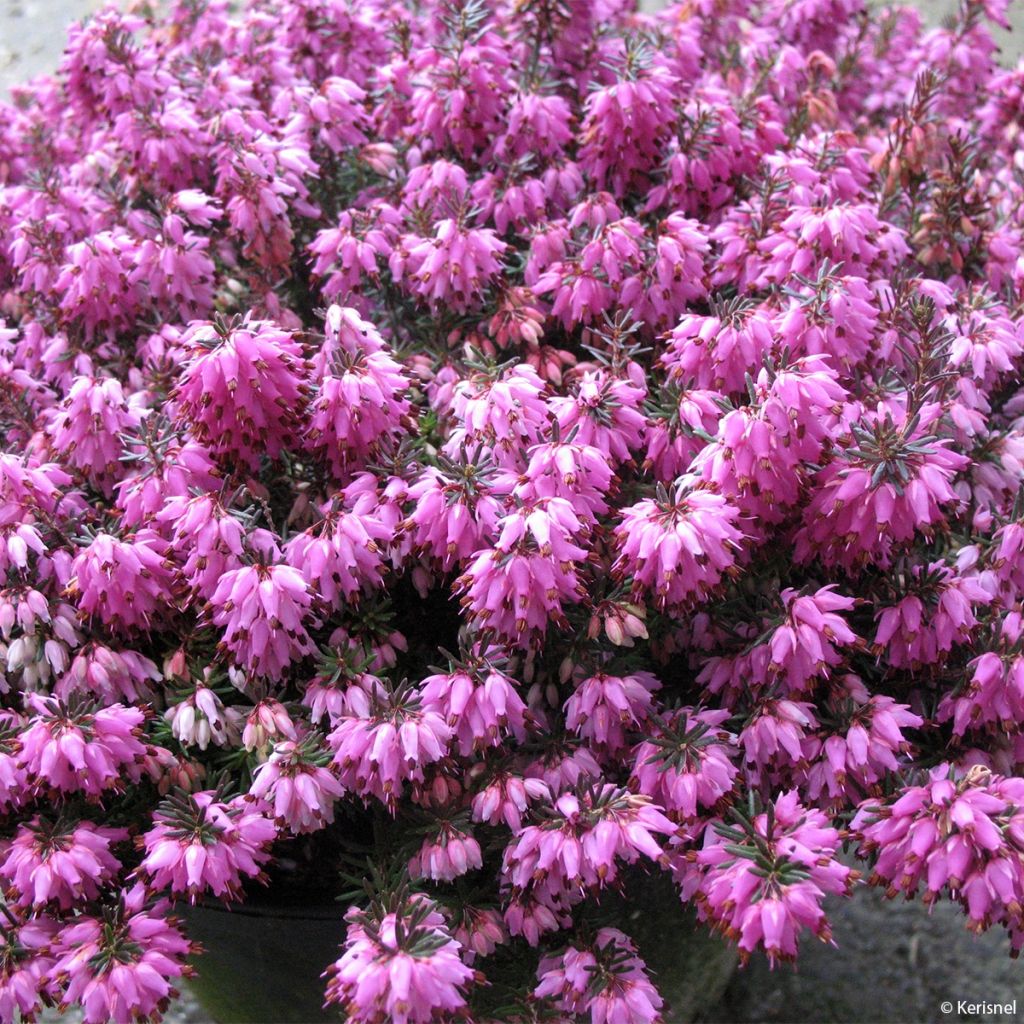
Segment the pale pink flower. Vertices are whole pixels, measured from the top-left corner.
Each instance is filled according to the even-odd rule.
[[[314,736],[298,741],[291,739],[278,742],[267,760],[255,769],[249,795],[267,803],[279,825],[294,834],[317,831],[334,821],[334,804],[344,793],[342,785],[326,766],[330,759],[330,754],[321,747],[322,738],[318,739]]]
[[[460,1011],[466,1004],[464,989],[475,978],[475,972],[461,961],[461,945],[448,933],[443,918],[426,899],[407,900],[397,911],[385,913],[377,920],[353,907],[347,914],[348,932],[343,956],[328,969],[327,1002],[344,1004],[350,1020],[364,1024],[423,1024]]]
[[[39,909],[53,902],[64,912],[84,901],[96,899],[105,885],[117,877],[121,863],[111,852],[111,846],[128,838],[128,830],[121,828],[99,827],[88,821],[74,823],[62,818],[55,822],[38,815],[27,824],[20,826],[0,865],[0,876],[16,896],[14,901],[21,906]]]
[[[141,839],[145,855],[137,872],[155,890],[167,890],[173,894],[187,896],[191,902],[207,892],[226,901],[240,899],[242,882],[248,878],[263,879],[262,866],[270,860],[269,846],[277,837],[277,828],[271,819],[240,797],[226,802],[216,791],[210,790],[167,798],[153,816],[155,824]]]

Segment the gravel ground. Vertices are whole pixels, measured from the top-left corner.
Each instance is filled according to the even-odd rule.
[[[963,927],[963,917],[950,906],[938,906],[931,915],[919,902],[882,906],[875,892],[861,891],[856,898],[833,907],[836,947],[807,943],[797,971],[785,968],[773,972],[759,959],[738,973],[719,1009],[707,1019],[722,1024],[797,1022],[925,1022],[977,1020],[1024,1021],[1024,968],[1008,960],[1002,933],[973,938]],[[16,83],[51,69],[60,56],[67,25],[101,6],[101,0],[0,0],[0,96]],[[187,991],[166,1016],[170,1024],[210,1024],[196,1000]],[[1017,1014],[956,1013],[958,1001],[999,1003],[1017,999]],[[1024,4],[1018,2],[1015,20],[1022,29],[1001,41],[1004,63],[1017,59],[1024,41]],[[939,20],[955,5],[955,0],[917,0],[931,22]],[[55,1013],[43,1016],[47,1024],[63,1019]],[[73,1012],[63,1017],[67,1023],[81,1019]],[[954,1005],[952,1013],[941,1010],[947,999]],[[659,0],[643,0],[646,7],[657,6]]]

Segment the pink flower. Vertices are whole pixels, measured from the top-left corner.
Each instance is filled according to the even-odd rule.
[[[385,695],[386,689],[382,680],[367,670],[373,667],[375,659],[356,643],[331,635],[332,646],[340,646],[340,651],[325,649],[321,651],[318,672],[310,682],[303,695],[302,704],[308,708],[311,721],[318,725],[325,717],[332,726],[344,715],[357,715],[368,712],[371,698]],[[376,670],[381,671],[387,666],[379,663]]]
[[[339,606],[343,600],[355,601],[361,593],[376,590],[381,586],[385,569],[384,554],[395,532],[377,516],[345,511],[331,507],[317,525],[293,537],[285,546],[284,553],[290,565],[289,572],[315,586],[320,597],[333,606]]]
[[[231,652],[237,664],[257,674],[278,680],[290,664],[313,652],[314,648],[304,624],[313,600],[311,589],[297,569],[287,565],[252,565],[227,571],[222,575],[210,600],[211,617],[214,624],[225,629],[220,647]]]
[[[732,791],[739,771],[736,765],[736,738],[721,726],[729,716],[728,711],[682,708],[657,720],[651,737],[638,744],[635,750],[631,785],[662,808],[668,816],[681,821],[693,819],[704,811],[714,810]]]
[[[427,878],[437,881],[450,881],[482,866],[481,847],[470,831],[449,821],[439,822],[438,831],[427,836],[419,850],[409,863],[409,873],[414,878]]]
[[[1020,632],[1018,623],[1007,626],[1017,613],[1009,613],[1003,623],[1000,650],[985,652],[967,666],[971,674],[968,680],[944,698],[938,709],[937,721],[953,720],[953,734],[960,737],[969,731],[990,728],[1002,729],[1009,733],[1016,732],[1016,723],[1024,714],[1024,658],[1015,650]]]
[[[62,1004],[82,1006],[86,1024],[129,1024],[138,1019],[159,1018],[177,992],[172,982],[190,973],[184,959],[192,952],[192,946],[179,929],[175,919],[166,915],[166,900],[146,909],[144,887],[137,885],[118,894],[118,901],[107,918],[84,915],[75,919],[61,930],[53,947],[56,960],[52,973],[65,983]]]
[[[614,928],[603,928],[598,931],[593,944],[580,949],[573,945],[559,956],[543,958],[538,968],[540,982],[534,990],[534,996],[540,999],[553,999],[558,1009],[574,1015],[589,1014],[594,1024],[654,1024],[662,1019],[659,1012],[664,1002],[647,975],[646,966],[628,936]]]
[[[122,791],[127,783],[139,781],[141,765],[147,753],[147,748],[140,738],[145,715],[141,709],[115,704],[97,710],[74,699],[68,704],[41,695],[31,695],[26,699],[32,714],[28,726],[21,734],[18,762],[39,788],[67,794],[81,792],[90,797],[96,797],[108,790]]]
[[[107,624],[123,630],[149,629],[160,612],[167,608],[172,579],[166,563],[166,544],[153,530],[140,530],[129,542],[105,533],[99,534],[81,551],[72,564],[73,577],[68,586],[68,593],[77,598],[78,607],[84,615],[97,617]]]
[[[351,466],[361,466],[389,438],[398,436],[409,423],[410,404],[406,396],[410,384],[401,367],[386,351],[370,351],[362,347],[353,353],[338,351],[316,382],[316,389],[311,399],[308,438],[313,447],[324,451],[335,475],[341,477]]]
[[[614,529],[620,553],[613,570],[621,577],[631,576],[634,600],[639,600],[645,591],[652,591],[659,608],[677,606],[689,600],[706,596],[733,569],[743,533],[734,524],[740,513],[721,497],[706,491],[688,491],[680,485],[672,496],[663,493],[657,500],[646,499],[620,511],[621,521]]]
[[[763,771],[777,774],[785,767],[800,765],[805,757],[804,743],[807,733],[817,725],[814,706],[808,702],[767,697],[756,704],[739,735],[739,743],[744,752],[745,762],[755,765]]]
[[[139,404],[130,402],[119,381],[113,378],[102,379],[82,376],[75,378],[67,390],[63,404],[51,423],[49,430],[55,452],[69,464],[79,470],[109,495],[111,486],[123,473],[119,460],[123,451],[122,433],[131,433],[141,420]]]
[[[498,667],[486,660],[486,655],[481,658],[467,658],[465,665],[456,665],[450,673],[431,675],[421,682],[421,692],[424,707],[437,713],[451,726],[461,754],[467,756],[480,749],[501,744],[507,735],[521,742],[526,736],[526,706],[517,689],[515,682]]]
[[[345,1005],[349,1019],[362,1024],[426,1024],[439,1016],[457,1013],[466,1005],[464,990],[476,974],[460,959],[461,945],[448,934],[443,918],[425,898],[407,901],[396,910],[382,914],[375,919],[353,907],[347,914],[348,932],[343,955],[328,971],[327,1002]]]
[[[835,858],[842,838],[822,812],[802,807],[794,790],[773,801],[768,812],[758,814],[736,827],[719,825],[706,829],[703,847],[696,854],[694,865],[683,868],[683,895],[694,893],[700,916],[738,943],[744,961],[755,949],[762,948],[771,962],[796,959],[799,936],[805,927],[827,942],[831,932],[821,904],[828,893],[848,895],[858,875]]]
[[[865,699],[866,692],[857,693],[859,680],[849,680],[850,698],[830,704],[827,719],[831,720],[828,735],[824,729],[807,747],[809,760],[813,762],[808,772],[807,791],[811,798],[819,802],[824,795],[837,800],[859,800],[865,792],[871,792],[891,772],[898,771],[911,747],[902,730],[920,728],[925,720],[911,711],[907,705],[898,703],[888,696],[876,694]],[[814,747],[819,751],[815,762]]]
[[[458,220],[447,218],[439,222],[432,237],[422,238],[410,235],[403,238],[401,247],[392,254],[389,264],[396,279],[404,279],[408,290],[424,299],[434,310],[447,307],[459,312],[464,312],[478,305],[485,290],[502,270],[501,257],[508,247],[492,230],[484,228],[467,228]]]
[[[554,397],[549,404],[563,436],[579,444],[594,447],[606,456],[613,466],[630,460],[632,451],[641,447],[644,438],[645,420],[640,410],[647,391],[633,380],[614,377],[602,371],[584,373],[573,395]]]
[[[147,432],[147,424],[153,422],[144,440],[153,443],[129,445],[131,473],[115,487],[117,506],[122,512],[125,527],[138,527],[149,518],[165,510],[168,499],[191,497],[193,490],[214,491],[220,487],[219,472],[207,448],[193,441],[183,442],[161,429],[158,421],[146,420],[140,429]]]
[[[593,90],[587,100],[582,130],[581,164],[594,178],[599,187],[610,187],[615,194],[621,196],[632,186],[643,188],[646,183],[645,174],[655,167],[662,155],[674,117],[672,113],[672,91],[677,83],[664,67],[654,67],[616,80],[614,84]]]
[[[574,541],[583,531],[584,525],[565,499],[549,498],[511,512],[498,523],[500,532],[494,548],[479,551],[455,585],[456,592],[463,594],[462,605],[469,609],[474,620],[503,639],[516,641],[528,634],[543,634],[550,622],[565,627],[563,602],[577,602],[584,596],[577,565],[588,553]]]
[[[578,685],[570,698],[565,702],[566,728],[587,740],[590,744],[612,755],[620,754],[626,745],[626,733],[642,729],[649,720],[653,711],[652,693],[661,688],[661,684],[650,672],[640,672],[622,677],[599,672]]]
[[[54,695],[66,702],[75,694],[84,697],[95,697],[104,703],[145,701],[150,698],[154,684],[163,678],[155,663],[139,653],[128,649],[115,650],[92,640],[77,651],[66,672],[54,685]]]
[[[975,605],[988,606],[992,597],[977,579],[961,575],[940,561],[927,566],[915,566],[902,587],[910,592],[894,606],[881,608],[876,614],[878,625],[873,646],[877,652],[885,651],[890,664],[899,668],[913,668],[936,663],[957,644],[966,642],[977,622],[973,609]]]
[[[502,510],[499,500],[490,493],[490,476],[487,466],[463,461],[447,465],[442,469],[428,467],[409,490],[409,498],[416,504],[402,528],[410,531],[415,549],[439,563],[444,572],[466,562],[470,556],[494,540]]]
[[[667,348],[661,359],[671,378],[683,385],[699,388],[710,388],[730,394],[740,394],[745,388],[745,375],[757,376],[765,357],[774,350],[776,343],[776,328],[769,309],[744,300],[738,300],[710,315],[685,314],[670,333]]]
[[[460,380],[455,388],[452,400],[452,411],[460,424],[452,433],[445,450],[451,459],[457,459],[463,446],[471,452],[478,443],[494,448],[494,459],[518,465],[525,447],[539,443],[550,419],[547,405],[544,400],[545,384],[529,364],[520,364],[500,373],[477,372]]]
[[[528,503],[541,498],[557,497],[569,501],[577,515],[591,522],[608,512],[609,507],[605,499],[611,487],[613,474],[608,458],[600,449],[591,444],[556,441],[535,446],[530,450],[528,464],[513,492],[518,498]]]
[[[908,423],[895,422],[888,410],[866,426],[854,430],[857,447],[849,447],[817,474],[814,493],[804,512],[804,526],[797,535],[796,558],[802,562],[816,556],[827,565],[851,566],[864,560],[883,565],[890,563],[892,547],[910,541],[918,530],[929,536],[944,522],[944,507],[955,509],[959,500],[950,483],[954,475],[968,464],[964,456],[950,450],[948,441],[928,437],[917,416]]]
[[[923,884],[926,902],[932,903],[944,892],[963,906],[971,928],[981,931],[998,922],[1011,928],[1015,948],[1021,937],[1021,908],[1024,903],[1024,871],[1021,853],[1024,848],[1024,788],[1020,779],[998,776],[978,765],[961,774],[948,765],[939,765],[922,785],[908,787],[894,799],[864,801],[851,826],[861,842],[861,855],[873,854],[872,884],[886,885],[887,895],[914,895]]]
[[[658,861],[663,858],[663,850],[656,838],[658,834],[673,835],[677,828],[646,797],[629,793],[612,785],[604,785],[576,796],[566,794],[557,799],[544,824],[523,828],[504,852],[503,873],[514,893],[528,893],[546,903],[563,899],[579,902],[587,890],[613,884],[618,876],[618,860],[633,864],[642,856]],[[517,928],[506,918],[514,935]]]
[[[55,987],[52,977],[54,957],[50,948],[59,926],[55,920],[37,914],[25,919],[11,913],[0,935],[0,1019],[13,1021],[17,1019],[30,1020],[39,1012],[44,996],[50,1001]]]
[[[372,695],[364,705],[339,718],[328,738],[342,785],[347,789],[364,797],[374,796],[393,810],[406,780],[421,786],[425,780],[423,769],[444,756],[452,736],[451,728],[438,712],[423,708],[422,695],[404,686],[392,692]]]
[[[247,878],[263,879],[262,866],[270,859],[269,846],[277,837],[277,828],[269,818],[241,798],[226,801],[214,790],[167,798],[153,816],[155,824],[141,839],[145,855],[137,872],[155,890],[167,890],[173,894],[185,895],[193,902],[207,892],[226,901],[240,899],[243,880]]]
[[[834,593],[834,587],[822,587],[813,594],[798,595],[791,589],[783,589],[780,596],[787,613],[784,623],[772,633],[770,641],[771,657],[768,671],[785,680],[785,692],[790,695],[806,690],[812,681],[822,676],[827,678],[830,669],[842,664],[843,658],[835,648],[857,644],[857,638],[838,612],[853,609],[854,599]]]
[[[508,933],[500,913],[494,909],[478,908],[463,904],[454,920],[453,935],[463,948],[463,959],[468,964],[472,964],[476,957],[488,957],[497,947],[508,941]]]
[[[168,524],[171,529],[171,549],[180,567],[180,575],[196,598],[207,601],[212,596],[222,575],[241,566],[245,558],[245,527],[241,518],[231,513],[214,494],[176,495],[169,498],[156,516],[158,522]]]
[[[288,711],[283,704],[270,696],[259,701],[246,717],[242,733],[242,745],[246,750],[262,752],[279,737],[294,741],[297,737],[296,730]]]
[[[344,794],[343,786],[325,766],[331,757],[321,746],[322,739],[314,736],[298,741],[291,739],[276,743],[267,761],[257,766],[249,792],[250,796],[267,803],[279,825],[294,834],[317,831],[334,821],[334,803]]]
[[[532,801],[550,800],[551,794],[548,783],[536,778],[524,778],[497,770],[486,777],[485,783],[472,800],[472,817],[474,821],[496,825],[503,823],[510,829],[517,832],[522,828],[522,820]]]
[[[290,334],[268,321],[247,319],[231,325],[194,322],[183,339],[191,358],[184,369],[175,395],[177,421],[188,425],[195,437],[217,455],[237,457],[246,465],[255,467],[262,456],[276,458],[282,449],[295,443],[297,427],[305,396],[305,366],[300,348]]]
[[[128,830],[100,827],[86,821],[72,823],[62,818],[55,822],[37,815],[31,822],[20,827],[0,866],[0,875],[16,895],[15,903],[39,910],[52,902],[65,911],[84,901],[96,899],[104,886],[117,877],[121,864],[110,851],[111,845],[126,840]]]

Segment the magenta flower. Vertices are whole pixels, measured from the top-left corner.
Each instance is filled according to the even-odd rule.
[[[162,675],[154,663],[139,653],[128,649],[115,650],[94,641],[86,644],[76,652],[65,673],[54,686],[54,695],[66,702],[75,694],[84,697],[91,695],[97,696],[105,703],[145,701],[152,692],[153,684],[162,680]]]
[[[760,370],[764,357],[774,350],[777,330],[770,310],[751,302],[738,301],[710,316],[685,314],[672,329],[666,351],[662,359],[671,379],[699,388],[708,388],[729,394],[743,393],[746,374],[755,375]]]
[[[623,195],[630,186],[646,184],[645,173],[652,170],[659,161],[669,134],[673,90],[676,83],[665,67],[656,67],[616,80],[612,85],[594,90],[586,102],[582,133],[581,163],[600,188],[609,186],[616,195]]]
[[[0,1018],[13,1021],[17,1019],[32,1020],[42,1007],[42,1000],[51,1001],[55,987],[52,978],[54,962],[52,943],[59,926],[56,920],[36,914],[26,920],[11,913],[0,936]]]
[[[466,1005],[464,990],[476,973],[461,960],[461,945],[448,933],[442,915],[425,899],[408,900],[396,910],[380,914],[376,920],[353,907],[347,914],[348,932],[343,956],[328,969],[327,1003],[342,1003],[350,1020],[370,1024],[422,1024],[459,1011]]]
[[[586,558],[587,551],[576,543],[585,527],[565,499],[549,498],[511,512],[498,523],[499,535],[494,548],[479,551],[455,585],[456,592],[463,593],[462,603],[475,621],[505,640],[515,641],[529,634],[544,632],[551,621],[565,625],[563,602],[577,602],[584,596],[577,564]]]
[[[53,822],[38,815],[26,825],[20,827],[0,866],[0,876],[16,895],[15,903],[38,910],[53,902],[62,910],[67,910],[84,901],[96,899],[105,885],[117,877],[121,864],[110,850],[111,845],[124,841],[128,836],[127,830],[99,827],[87,821],[72,823],[63,819]]]
[[[332,509],[326,511],[325,517],[317,526],[293,537],[285,546],[284,555],[292,567],[289,578],[307,580],[315,587],[319,596],[332,605],[339,605],[343,599],[355,600],[361,591],[380,587],[384,571],[384,554],[394,532],[387,524],[375,516]]]
[[[451,1020],[494,1012],[469,986],[513,981],[498,1001],[527,1015],[652,1024],[662,1001],[628,937],[590,927],[609,887],[629,899],[642,869],[671,868],[683,899],[746,954],[791,960],[807,932],[828,939],[826,899],[850,890],[856,858],[885,890],[953,900],[976,930],[1005,927],[1012,953],[1024,948],[1020,776],[1024,765],[1024,69],[1001,69],[992,26],[1006,24],[1006,0],[965,0],[946,25],[930,28],[909,8],[864,18],[862,0],[697,0],[642,12],[632,0],[251,0],[176,0],[151,17],[108,10],[71,30],[61,66],[0,103],[0,798],[6,837],[0,851],[0,1019],[80,1002],[89,1021],[158,1019],[191,947],[146,895],[234,900],[279,866],[309,882],[368,839],[369,889],[332,973],[328,996],[354,1022]],[[513,979],[490,953],[513,936],[539,947],[540,979]],[[131,863],[121,824],[142,846]]]
[[[149,629],[160,612],[166,609],[171,588],[171,576],[166,564],[166,546],[161,538],[152,530],[140,530],[130,541],[101,533],[76,557],[72,565],[73,577],[68,586],[68,592],[76,597],[81,611],[121,630]]]
[[[539,443],[550,419],[548,408],[544,398],[545,384],[529,364],[520,364],[498,375],[482,371],[459,380],[454,390],[451,405],[458,424],[446,446],[446,453],[453,459],[457,459],[463,446],[469,451],[481,444],[493,449],[494,458],[518,464],[524,447]]]
[[[409,291],[417,295],[435,309],[447,306],[462,313],[479,304],[484,291],[502,270],[501,257],[508,247],[492,230],[484,228],[468,228],[457,219],[445,218],[438,223],[432,236],[424,238],[410,235],[403,238],[399,249],[392,254],[389,264],[396,280],[404,280]]]
[[[584,374],[573,394],[552,399],[550,405],[563,436],[583,445],[595,448],[603,454],[613,466],[630,460],[632,451],[639,449],[643,441],[645,422],[640,409],[647,392],[632,379],[620,379],[601,372]]]
[[[634,600],[640,601],[646,590],[652,593],[659,608],[677,606],[688,600],[704,596],[721,582],[724,576],[735,570],[735,552],[744,534],[734,524],[740,513],[721,497],[706,491],[688,491],[680,486],[672,496],[664,494],[656,500],[647,499],[621,510],[621,523],[615,527],[615,536],[621,552],[613,570],[621,577],[631,577]]]
[[[261,456],[277,457],[282,449],[295,443],[298,417],[304,401],[306,369],[300,349],[290,334],[268,321],[248,320],[232,325],[194,322],[183,339],[191,358],[184,369],[175,398],[177,420],[190,428],[198,441],[208,445],[213,453],[240,459],[243,463],[254,467]]]
[[[770,639],[771,658],[768,670],[783,679],[786,692],[791,695],[803,691],[816,679],[829,674],[830,669],[842,664],[843,659],[837,648],[857,645],[858,639],[839,612],[853,609],[854,599],[835,593],[833,587],[824,587],[812,594],[798,596],[792,589],[783,590],[780,595],[786,611],[785,623],[775,630]]]
[[[559,1010],[574,1014],[589,1014],[591,1020],[597,1024],[652,1024],[661,1020],[660,1010],[664,1002],[647,975],[646,966],[628,936],[614,928],[603,928],[598,931],[592,945],[581,948],[570,946],[559,956],[543,958],[538,968],[539,982],[533,993],[539,999],[552,999]]]
[[[35,787],[67,794],[79,792],[94,798],[109,790],[121,791],[128,782],[137,782],[141,773],[140,768],[147,753],[147,745],[140,740],[145,713],[137,708],[116,704],[99,709],[74,699],[66,705],[55,698],[31,695],[26,699],[31,712],[28,725],[21,734],[17,763],[28,775]]]
[[[828,735],[824,731],[804,748],[809,761],[814,761],[813,747],[818,747],[817,760],[808,771],[807,790],[812,799],[821,800],[824,793],[831,798],[857,801],[866,792],[874,791],[878,783],[900,767],[911,747],[903,730],[920,728],[925,720],[890,697],[878,694],[868,697],[856,679],[847,680],[851,697],[835,708],[834,722]]]
[[[753,709],[738,738],[746,762],[756,766],[763,771],[801,765],[805,758],[805,742],[810,732],[817,724],[814,705],[806,701],[797,701],[769,697],[759,702]]]
[[[741,827],[718,825],[706,829],[703,847],[696,854],[694,862],[683,867],[683,894],[694,893],[700,915],[737,942],[743,959],[760,947],[772,962],[795,959],[800,933],[806,928],[826,942],[832,937],[821,903],[828,894],[848,894],[858,875],[835,858],[842,838],[823,813],[802,807],[794,790],[773,801],[768,811],[741,822]]]
[[[497,525],[502,513],[502,504],[490,492],[488,468],[471,464],[452,465],[450,474],[442,469],[428,468],[409,489],[409,498],[416,504],[402,528],[411,532],[414,548],[425,556],[438,562],[445,572],[462,565],[476,552],[492,543],[497,535]]]
[[[234,515],[212,494],[205,493],[198,495],[175,495],[170,497],[156,516],[158,522],[169,524],[171,531],[171,551],[179,566],[180,576],[194,596],[201,601],[210,600],[223,573],[240,568],[245,560],[245,528],[240,517]]]
[[[957,644],[964,643],[977,623],[973,607],[989,605],[992,596],[978,579],[961,575],[939,561],[928,565],[916,566],[906,584],[910,593],[894,606],[882,608],[876,615],[878,626],[874,640],[875,650],[886,650],[891,663],[896,667],[915,668],[937,662]]]
[[[653,709],[653,693],[661,688],[661,684],[651,673],[643,672],[621,677],[599,672],[580,683],[564,706],[567,728],[583,738],[596,748],[614,756],[622,752],[627,743],[626,732],[632,733],[644,727],[649,720]]]
[[[207,892],[226,901],[240,899],[242,881],[247,878],[263,879],[262,866],[270,859],[269,846],[277,838],[277,828],[269,818],[240,797],[226,802],[215,790],[168,798],[154,815],[155,826],[142,837],[141,844],[146,854],[137,872],[154,891],[166,890],[173,894],[187,896],[191,902]]]
[[[257,674],[278,679],[292,662],[312,653],[314,649],[304,624],[313,599],[311,588],[299,571],[289,565],[254,565],[231,570],[222,575],[210,600],[212,622],[224,629],[221,646],[232,654],[237,664]]]
[[[465,666],[455,666],[453,671],[428,677],[421,682],[422,706],[437,713],[451,726],[461,754],[466,757],[476,750],[501,744],[506,736],[512,736],[521,742],[526,736],[526,705],[517,690],[515,682],[496,666],[483,659],[479,661],[471,658]]]
[[[796,556],[803,561],[815,554],[827,564],[851,565],[864,560],[887,565],[893,545],[910,541],[918,530],[928,536],[945,521],[944,509],[954,509],[960,500],[950,484],[954,475],[968,464],[964,456],[950,450],[948,442],[930,437],[918,420],[904,423],[886,408],[854,432],[858,447],[851,447],[819,472],[813,496],[804,513],[804,525],[797,537]]]
[[[721,726],[729,712],[684,708],[656,720],[652,737],[638,744],[635,750],[631,785],[662,808],[669,817],[681,821],[692,820],[705,811],[713,810],[732,792],[738,772],[736,764],[736,738]]]
[[[633,863],[643,856],[659,862],[665,855],[655,836],[676,834],[676,827],[645,796],[631,794],[610,784],[585,792],[579,797],[567,794],[558,798],[543,824],[525,827],[505,850],[503,872],[514,893],[531,894],[542,902],[556,907],[560,899],[578,902],[588,888],[614,884],[618,874],[618,860]],[[518,927],[506,917],[514,935]]]
[[[112,484],[122,475],[120,460],[124,446],[120,435],[132,432],[142,420],[140,405],[130,403],[119,381],[113,378],[100,379],[83,376],[75,378],[67,390],[65,400],[50,426],[50,434],[55,452],[109,495]]]
[[[401,367],[386,350],[363,344],[352,348],[339,346],[318,377],[310,405],[308,438],[313,447],[324,451],[334,473],[341,478],[351,466],[360,467],[389,437],[397,437],[409,423],[410,405],[406,395],[410,384]]]
[[[189,973],[185,960],[193,948],[179,929],[176,920],[166,915],[167,901],[146,908],[144,887],[137,885],[119,893],[118,903],[104,919],[84,914],[64,927],[56,938],[53,949],[56,958],[53,973],[63,986],[61,1005],[81,1005],[87,1024],[129,1024],[138,1019],[159,1019],[177,992],[173,982]]]
[[[402,685],[393,691],[369,695],[366,701],[340,717],[328,737],[342,785],[348,790],[364,797],[374,796],[393,810],[406,780],[421,786],[425,780],[423,769],[445,756],[453,731],[441,715],[423,706],[422,694]]]
[[[1019,613],[1008,613],[1002,624],[1000,650],[986,652],[969,664],[970,678],[959,691],[944,698],[938,709],[938,721],[952,720],[954,735],[961,736],[970,730],[982,729],[986,727],[1004,729],[1008,732],[1015,731],[1015,724],[1024,714],[1024,658],[1014,649],[1019,641],[1020,632]]]
[[[962,774],[946,764],[935,768],[923,785],[909,787],[894,800],[868,800],[861,805],[851,827],[861,842],[861,853],[872,855],[871,883],[886,886],[887,895],[914,895],[923,885],[925,901],[933,902],[944,892],[961,904],[972,928],[981,931],[999,922],[1010,929],[1013,948],[1017,948],[1024,933],[1021,929],[1021,908],[1024,903],[1024,872],[1022,868],[1024,791],[1019,778],[1004,778],[979,765]]]
[[[290,739],[276,743],[267,760],[255,769],[249,795],[271,807],[276,823],[294,834],[317,831],[334,821],[334,804],[344,793],[342,785],[326,766],[331,757],[321,746],[322,739],[314,736],[299,741]]]

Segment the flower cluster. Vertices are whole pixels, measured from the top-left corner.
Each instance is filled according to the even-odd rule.
[[[0,1019],[78,1005],[86,1022],[158,1020],[193,953],[172,903],[248,900],[259,882],[338,894],[338,961],[324,975],[328,1002],[357,1023],[493,1020],[513,1004],[536,1018],[648,1024],[675,1012],[656,987],[643,937],[597,915],[653,875],[711,926],[750,955],[789,962],[809,935],[829,940],[828,901],[864,877],[892,894],[956,900],[972,928],[1005,927],[1012,952],[1024,945],[1024,499],[1024,116],[1024,70],[999,69],[992,27],[1004,25],[1006,0],[968,0],[938,29],[903,7],[873,13],[861,0],[681,0],[651,14],[629,0],[171,0],[106,9],[71,30],[60,67],[0,102],[0,813]]]

